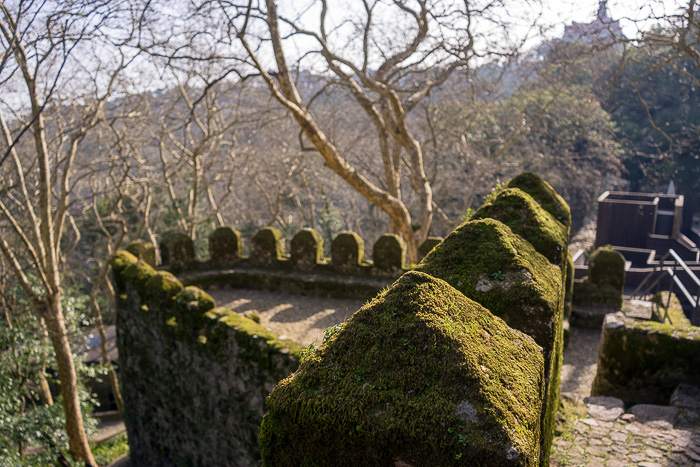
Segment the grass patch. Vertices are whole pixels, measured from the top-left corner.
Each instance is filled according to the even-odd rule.
[[[105,466],[112,462],[122,455],[129,453],[129,447],[126,433],[122,433],[116,437],[102,443],[91,446],[94,457],[98,465]]]

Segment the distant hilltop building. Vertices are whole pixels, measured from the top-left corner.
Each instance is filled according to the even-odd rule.
[[[588,44],[611,43],[616,40],[624,37],[618,20],[614,20],[608,15],[607,0],[600,0],[599,7],[595,21],[584,23],[573,22],[571,25],[565,26],[565,31],[562,40],[566,42],[583,42]]]

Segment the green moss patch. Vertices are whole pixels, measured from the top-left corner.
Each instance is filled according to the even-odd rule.
[[[507,185],[507,188],[518,188],[527,193],[539,203],[545,211],[549,212],[552,216],[566,227],[567,231],[567,238],[571,225],[571,219],[570,208],[564,199],[545,181],[537,174],[529,172],[525,172],[513,178]]]
[[[621,295],[625,282],[625,259],[623,255],[613,249],[609,244],[598,248],[592,253],[589,259],[589,278],[590,282],[600,287],[608,287],[620,291]]]
[[[133,241],[127,246],[126,250],[131,253],[138,258],[142,260],[152,267],[156,267],[156,254],[154,245],[141,239],[138,239]]]
[[[550,262],[559,266],[563,266],[568,242],[568,228],[554,218],[551,214],[546,211],[528,194],[518,188],[506,188],[498,193],[495,198],[486,203],[474,213],[470,220],[489,218],[498,220],[505,224],[515,233],[521,236],[533,245],[537,251],[544,255]]]
[[[393,465],[404,462],[413,466],[438,465],[537,465],[539,461],[540,414],[542,409],[544,360],[540,350],[529,337],[508,327],[505,323],[443,281],[418,272],[409,272],[397,281],[390,289],[354,314],[347,324],[301,364],[298,371],[278,385],[268,399],[269,412],[265,417],[260,431],[265,465]]]
[[[468,297],[490,310],[495,315],[505,320],[508,325],[532,336],[545,350],[545,355],[551,353],[555,339],[555,329],[561,326],[562,317],[559,308],[561,288],[561,273],[558,267],[554,266],[529,243],[513,233],[506,225],[491,218],[466,222],[455,230],[414,269],[444,280]]]
[[[681,383],[700,386],[700,328],[692,326],[688,327],[681,327],[650,321],[637,321],[626,317],[622,312],[606,315],[602,336],[597,370],[592,389],[592,395],[608,395],[620,398],[629,404],[645,403],[667,405],[674,390]]]

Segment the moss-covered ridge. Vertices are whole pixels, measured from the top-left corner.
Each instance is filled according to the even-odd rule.
[[[269,411],[260,430],[265,465],[391,465],[400,460],[413,466],[430,465],[538,465],[539,459],[540,415],[542,408],[544,362],[541,350],[528,336],[510,328],[502,321],[443,281],[420,272],[409,272],[396,282],[390,289],[354,314],[347,324],[314,354],[302,363],[298,371],[278,385],[268,399]]]
[[[456,229],[417,266],[418,270],[443,279],[505,321],[511,327],[530,335],[544,349],[546,386],[546,400],[542,417],[542,461],[547,463],[553,437],[554,423],[559,397],[559,382],[563,345],[563,308],[564,293],[563,272],[561,268],[552,264],[527,241],[512,232],[508,226],[494,219],[483,219],[467,222]]]
[[[506,225],[514,232],[530,242],[537,251],[543,255],[553,264],[563,266],[565,261],[566,247],[568,243],[568,228],[554,218],[550,213],[545,210],[530,196],[518,188],[507,188],[502,190],[492,199],[479,208],[470,219],[474,220],[490,218],[500,221]]]
[[[191,286],[184,287],[180,281],[167,271],[156,271],[151,266],[127,251],[119,250],[110,261],[120,288],[132,287],[138,294],[141,302],[140,307],[141,312],[148,312],[149,308],[165,307],[164,320],[172,332],[177,332],[179,337],[211,345],[221,339],[222,324],[247,335],[241,339],[262,339],[281,352],[299,356],[301,345],[291,340],[279,340],[275,334],[246,317],[242,317],[232,311],[216,307],[214,299],[201,289]]]
[[[564,225],[567,230],[567,239],[569,235],[571,226],[571,218],[570,209],[568,205],[560,195],[545,181],[537,174],[530,172],[524,172],[515,177],[507,184],[507,188],[519,188],[533,198],[546,211],[550,213],[553,217]]]
[[[552,352],[556,327],[562,325],[559,304],[562,286],[560,269],[553,265],[528,242],[516,235],[504,224],[491,218],[465,222],[456,229],[421,262],[417,265],[416,270],[444,280],[468,297],[486,308],[495,315],[505,320],[508,325],[533,337],[545,350],[545,356]]]

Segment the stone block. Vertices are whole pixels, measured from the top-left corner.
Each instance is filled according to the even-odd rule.
[[[589,281],[599,287],[608,287],[622,294],[625,282],[625,259],[623,255],[613,249],[609,244],[598,248],[592,253],[589,259]]]
[[[193,239],[184,233],[175,232],[166,235],[160,245],[161,260],[164,265],[170,268],[176,268],[185,267],[196,263],[196,259]]]
[[[397,234],[383,234],[375,243],[373,249],[373,257],[374,267],[379,271],[383,273],[393,274],[402,272],[402,268],[405,262],[406,252],[406,246],[402,239]]]
[[[567,239],[571,226],[571,216],[569,206],[559,194],[545,181],[537,174],[530,172],[525,172],[515,177],[507,184],[507,188],[518,188],[530,195],[545,211],[549,212],[552,216],[566,227],[567,231]]]
[[[303,229],[292,238],[290,245],[290,259],[292,266],[296,269],[307,271],[311,271],[319,264],[323,261],[323,239],[314,229]]]
[[[473,214],[470,220],[475,220],[489,218],[497,220],[505,224],[515,233],[519,235],[532,244],[538,252],[545,256],[550,262],[564,268],[566,259],[568,240],[568,229],[545,210],[528,194],[517,188],[507,188],[500,191],[494,198],[489,200]]]
[[[332,241],[331,248],[331,263],[333,268],[341,272],[355,272],[359,270],[361,266],[366,264],[364,260],[364,242],[357,233],[347,231],[341,233]]]
[[[137,239],[132,242],[127,246],[126,250],[152,267],[156,268],[156,253],[154,245],[150,242],[145,242],[147,241],[141,239]]]
[[[621,312],[609,314],[605,317],[598,360],[597,370],[592,389],[592,395],[607,395],[617,397],[629,404],[668,404],[674,391],[679,384],[700,385],[700,327],[681,327],[649,321],[639,321],[627,317]]]
[[[232,265],[241,258],[243,246],[240,232],[228,226],[216,228],[209,237],[209,243],[210,261],[213,265],[218,266]]]
[[[260,266],[271,267],[277,264],[277,262],[284,259],[284,251],[283,238],[280,232],[276,229],[272,227],[266,227],[255,234],[251,240],[251,252],[250,259],[251,263]]]
[[[561,270],[540,253],[528,242],[514,233],[504,224],[491,218],[465,222],[456,229],[439,245],[417,265],[416,270],[443,279],[465,295],[485,307],[492,313],[501,318],[511,327],[530,335],[544,350],[547,400],[542,422],[542,460],[547,463],[554,432],[555,415],[559,402],[559,381],[561,364],[563,356],[563,287]]]

